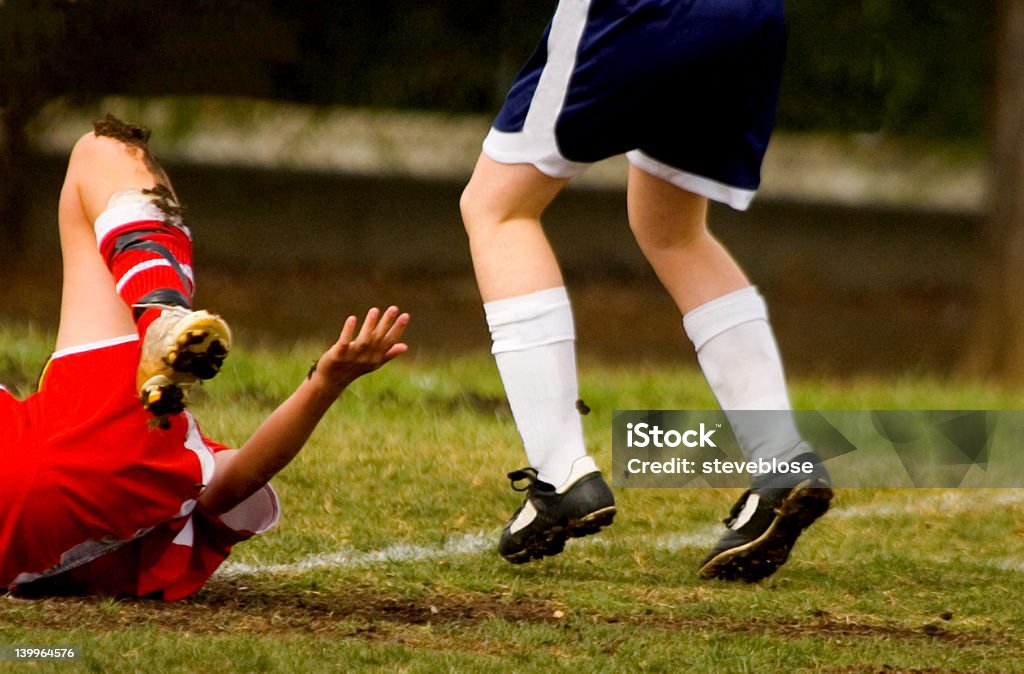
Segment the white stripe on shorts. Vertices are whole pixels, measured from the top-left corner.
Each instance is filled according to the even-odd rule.
[[[186,420],[188,424],[186,437],[184,441],[185,448],[196,454],[200,464],[203,485],[209,485],[215,471],[215,465],[214,452],[207,446],[191,413],[185,409]]]
[[[575,176],[589,165],[568,160],[560,154],[555,136],[555,124],[562,109],[571,76],[574,71],[579,44],[585,28],[591,0],[560,0],[554,14],[547,44],[547,58],[527,113],[522,131],[511,133],[491,129],[484,141],[483,148],[488,156],[501,163],[531,163],[540,171],[552,177],[563,178]]]
[[[53,360],[70,355],[111,347],[139,340],[139,334],[131,334],[77,345],[54,351],[49,359]]]
[[[634,150],[626,154],[630,163],[645,172],[683,189],[727,205],[738,210],[747,210],[757,191],[738,188],[695,174],[686,172],[654,159],[639,150]]]

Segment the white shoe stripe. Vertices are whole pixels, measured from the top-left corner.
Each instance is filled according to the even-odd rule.
[[[743,508],[736,518],[728,527],[734,530],[738,530],[750,521],[757,509],[759,502],[759,496],[755,493],[750,493]]]
[[[518,514],[515,519],[510,525],[509,530],[511,534],[514,534],[527,526],[536,518],[537,512],[531,501],[527,500],[523,507]]]

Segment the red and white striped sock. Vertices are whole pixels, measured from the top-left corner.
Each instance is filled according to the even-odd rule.
[[[190,234],[178,216],[166,214],[155,202],[161,197],[143,193],[139,190],[130,190],[113,195],[106,210],[98,217],[94,225],[100,252],[113,276],[118,294],[132,309],[140,336],[144,336],[146,329],[159,315],[159,309],[147,308],[149,304],[190,306],[194,290],[194,278],[192,268],[192,244]]]

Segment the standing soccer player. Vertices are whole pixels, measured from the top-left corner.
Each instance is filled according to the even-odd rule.
[[[513,564],[561,552],[567,539],[593,533],[611,523],[616,512],[613,495],[586,449],[576,403],[575,333],[569,300],[556,259],[539,222],[543,212],[567,182],[593,162],[624,152],[630,163],[627,196],[629,223],[640,247],[682,314],[685,332],[693,342],[702,371],[723,410],[790,410],[782,365],[763,299],[725,248],[707,230],[708,199],[746,210],[759,185],[762,159],[772,130],[785,50],[783,0],[560,0],[539,46],[518,75],[483,144],[483,150],[460,203],[497,364],[531,467],[508,475],[514,482],[526,480],[526,500],[503,530],[498,551]],[[813,460],[815,473],[797,482],[783,475],[758,475],[732,511],[725,534],[701,564],[701,577],[754,581],[771,574],[785,561],[799,534],[827,510],[832,495],[826,470],[797,433],[790,415],[782,414],[777,429],[753,428],[740,416],[730,416],[735,435],[748,459]]]
[[[217,373],[231,346],[231,333],[222,318],[191,307],[194,282],[191,240],[170,181],[147,149],[148,131],[108,116],[74,145],[59,203],[59,225],[64,277],[56,348],[40,381],[38,392],[20,401],[0,386],[0,586],[28,595],[95,593],[177,599],[199,589],[238,542],[271,528],[278,519],[278,501],[268,481],[293,459],[328,409],[352,381],[406,351],[402,336],[409,317],[392,307],[384,312],[372,308],[359,330],[354,316],[347,319],[338,338],[292,395],[273,412],[240,449],[229,449],[204,437],[186,405],[187,389]]]

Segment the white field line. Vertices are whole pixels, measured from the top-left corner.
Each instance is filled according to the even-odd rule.
[[[993,558],[984,561],[984,565],[998,570],[1020,572],[1024,571],[1024,560],[1016,558]]]
[[[421,561],[492,551],[496,544],[493,534],[478,532],[471,534],[464,534],[450,538],[441,546],[427,546],[405,543],[396,544],[382,549],[370,551],[344,550],[307,556],[293,563],[275,564],[253,564],[228,562],[220,567],[218,574],[224,576],[275,574],[291,574],[326,568],[354,568],[386,563]]]
[[[944,514],[956,514],[960,512],[997,507],[1024,507],[1024,490],[1014,489],[983,491],[968,489],[960,489],[922,495],[916,495],[913,490],[905,491],[909,498],[897,502],[873,503],[831,510],[828,515],[830,519],[841,518],[848,518],[897,516],[941,510]]]
[[[706,549],[714,545],[725,529],[721,523],[701,525],[692,532],[681,532],[663,535],[656,539],[654,544],[656,548],[672,551],[695,548]]]
[[[272,564],[233,562],[229,561],[222,565],[216,574],[221,577],[264,575],[292,575],[320,569],[358,568],[382,564],[438,560],[471,555],[496,554],[497,531],[468,533],[451,537],[441,546],[400,543],[373,551],[345,550],[306,556],[294,562]],[[972,490],[964,489],[920,496],[894,503],[869,503],[832,509],[828,515],[829,520],[897,516],[941,510],[945,514],[996,507],[1024,507],[1024,490],[1002,490],[997,493],[987,492],[979,495]],[[671,551],[709,547],[715,543],[722,530],[722,524],[702,524],[689,531],[674,532],[652,537],[641,536],[629,542]],[[1024,560],[995,558],[987,560],[985,565],[1004,570],[1024,571]],[[577,546],[608,546],[624,542],[622,538],[592,537],[573,543]]]

